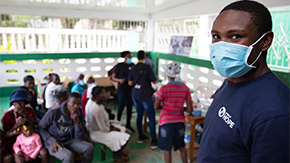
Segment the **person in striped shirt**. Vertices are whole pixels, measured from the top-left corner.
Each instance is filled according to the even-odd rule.
[[[187,152],[185,148],[184,138],[185,132],[185,127],[184,123],[185,123],[184,109],[183,107],[185,100],[187,105],[186,112],[191,113],[193,108],[192,105],[191,93],[190,90],[183,82],[174,80],[179,75],[181,68],[179,63],[173,62],[167,66],[166,72],[169,79],[169,83],[161,87],[156,94],[157,96],[155,100],[154,107],[156,109],[161,109],[158,125],[159,125],[158,144],[159,149],[164,150],[164,156],[166,163],[171,163],[171,150],[173,146],[175,151],[180,149],[180,155],[183,163],[187,163]],[[162,107],[160,106],[162,102]]]

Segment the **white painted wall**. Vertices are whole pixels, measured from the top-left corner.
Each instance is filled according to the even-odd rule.
[[[180,5],[175,7],[151,14],[150,18],[153,20],[176,19],[190,17],[202,15],[206,15],[219,13],[226,5],[231,3],[235,1],[232,0],[199,0],[185,4]],[[290,0],[259,0],[257,1],[265,5],[266,7],[271,8],[286,6],[290,6]]]

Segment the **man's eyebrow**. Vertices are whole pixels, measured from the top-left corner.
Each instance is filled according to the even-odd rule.
[[[211,30],[211,33],[220,33],[216,30]]]
[[[235,29],[233,30],[231,30],[227,31],[228,34],[238,32],[245,32],[245,30]],[[211,33],[221,33],[219,31],[215,30],[211,30]]]
[[[226,32],[229,33],[241,32],[245,32],[245,30],[237,29],[233,30],[230,30]]]

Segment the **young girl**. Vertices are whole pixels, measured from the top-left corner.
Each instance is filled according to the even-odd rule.
[[[15,162],[17,163],[35,160],[38,155],[42,147],[42,145],[40,137],[37,133],[34,133],[34,125],[33,121],[27,119],[21,127],[21,130],[22,134],[21,134],[17,137],[16,141],[13,146],[14,152],[20,157],[15,158]],[[47,162],[46,158],[42,158],[42,163],[46,163]]]

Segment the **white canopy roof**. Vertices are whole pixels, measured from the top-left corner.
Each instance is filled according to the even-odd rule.
[[[192,17],[198,15],[210,14],[219,12],[224,6],[234,1],[232,0],[0,0],[0,14],[11,14],[32,15],[55,16],[76,17],[93,18],[123,20],[134,20],[145,21],[150,20],[171,19],[188,17]],[[290,0],[258,0],[269,8],[285,6],[290,6]]]

